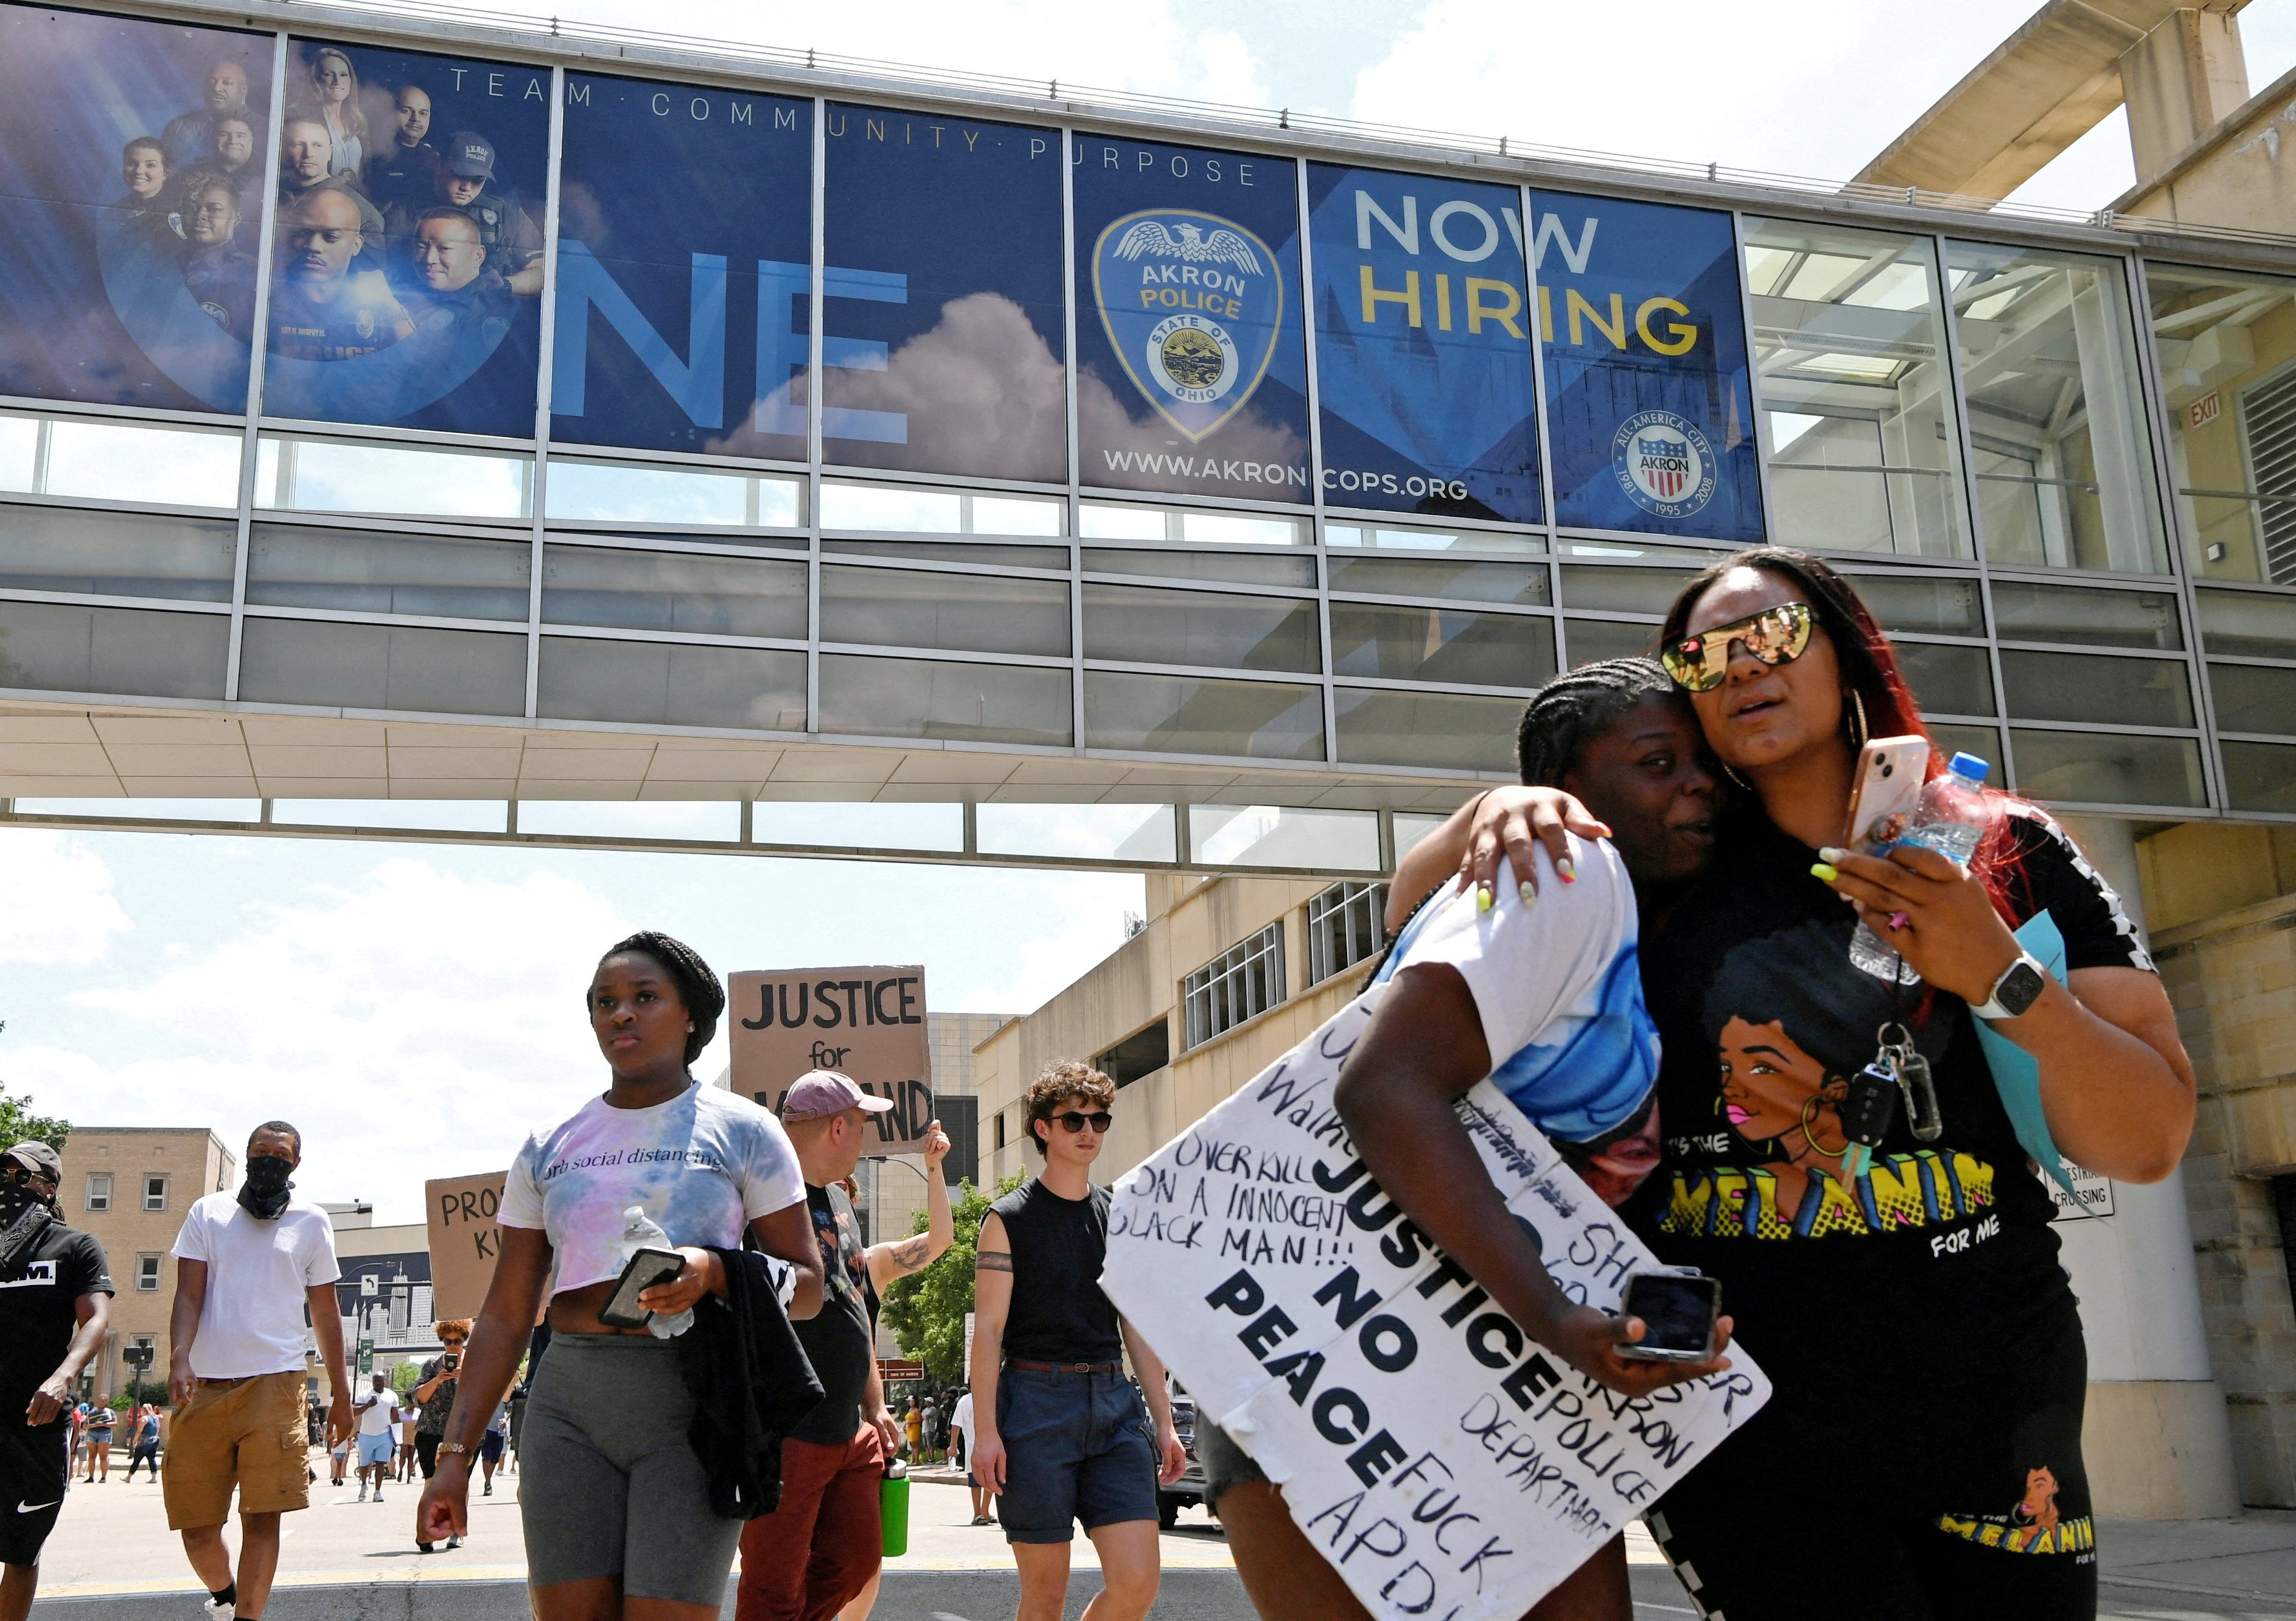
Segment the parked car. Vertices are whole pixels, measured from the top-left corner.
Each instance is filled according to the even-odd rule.
[[[1160,1484],[1158,1491],[1159,1519],[1161,1528],[1173,1528],[1182,1509],[1202,1503],[1208,1482],[1194,1442],[1195,1407],[1192,1396],[1167,1375],[1174,1427],[1187,1453],[1187,1467],[1178,1480],[1168,1486]]]

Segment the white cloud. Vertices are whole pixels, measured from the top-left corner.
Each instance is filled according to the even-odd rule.
[[[7,882],[0,887],[0,962],[80,967],[102,959],[113,939],[133,926],[115,895],[112,873],[99,855],[78,841],[62,834],[28,828],[12,833],[3,846],[12,866]]]
[[[1078,875],[1053,885],[1053,904],[1042,914],[1057,926],[1026,937],[997,962],[984,965],[980,979],[958,992],[952,1009],[1015,1014],[1033,1012],[1123,943],[1123,909],[1138,905],[1138,880],[1111,876]]]

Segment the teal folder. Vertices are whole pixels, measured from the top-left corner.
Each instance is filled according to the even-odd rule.
[[[2017,1140],[2039,1166],[2079,1205],[2047,1125],[2040,1095],[2038,1059],[1980,1019],[1973,1019],[1979,1038]],[[2016,941],[2061,982],[2064,980],[2066,952],[2062,933],[2045,909],[2015,932]]]

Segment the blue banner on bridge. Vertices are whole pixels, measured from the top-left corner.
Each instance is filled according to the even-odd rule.
[[[1533,260],[1543,340],[1557,522],[1567,526],[1751,543],[1764,538],[1746,338],[1731,218],[1718,211],[1533,191]]]
[[[566,75],[552,394],[554,441],[800,461],[808,454],[805,383],[810,340],[812,103],[804,99],[584,74]]]
[[[1324,500],[1328,506],[1535,523],[1542,519],[1532,358],[1519,190],[1510,187],[1311,162],[1308,185]]]

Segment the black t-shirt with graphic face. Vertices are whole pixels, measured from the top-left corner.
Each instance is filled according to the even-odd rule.
[[[102,1247],[93,1236],[57,1222],[51,1222],[27,1257],[10,1275],[0,1279],[0,1415],[11,1415],[18,1425],[34,1393],[62,1361],[78,1325],[77,1304],[83,1296],[116,1294]]]
[[[1665,1263],[1695,1266],[1724,1280],[1723,1300],[1749,1350],[1784,1389],[1805,1378],[1837,1381],[1850,1390],[1873,1373],[1946,1380],[1972,1375],[1971,1348],[2011,1345],[2070,1299],[2050,1222],[2055,1208],[2015,1136],[1964,1002],[1920,983],[1897,987],[1859,969],[1849,959],[1856,913],[1809,870],[1816,853],[1755,814],[1644,950],[1645,990],[1664,1044],[1659,1090],[1664,1162],[1632,1206],[1636,1226]],[[2013,806],[2010,826],[2021,862],[2008,897],[2019,925],[2046,908],[2065,941],[2068,968],[2152,966],[2118,900],[2051,818]],[[1934,1143],[1914,1139],[1901,1098],[1888,1135],[1861,1175],[1842,1181],[1844,1135],[1835,1101],[1851,1077],[1875,1057],[1888,1023],[1903,1024],[1931,1065],[1944,1130]]]
[[[873,1354],[872,1320],[866,1299],[869,1285],[866,1260],[855,1213],[842,1187],[807,1187],[807,1196],[824,1272],[824,1300],[817,1315],[791,1324],[824,1390],[824,1399],[792,1434],[798,1440],[838,1444],[850,1439],[859,1428],[861,1409]]]

